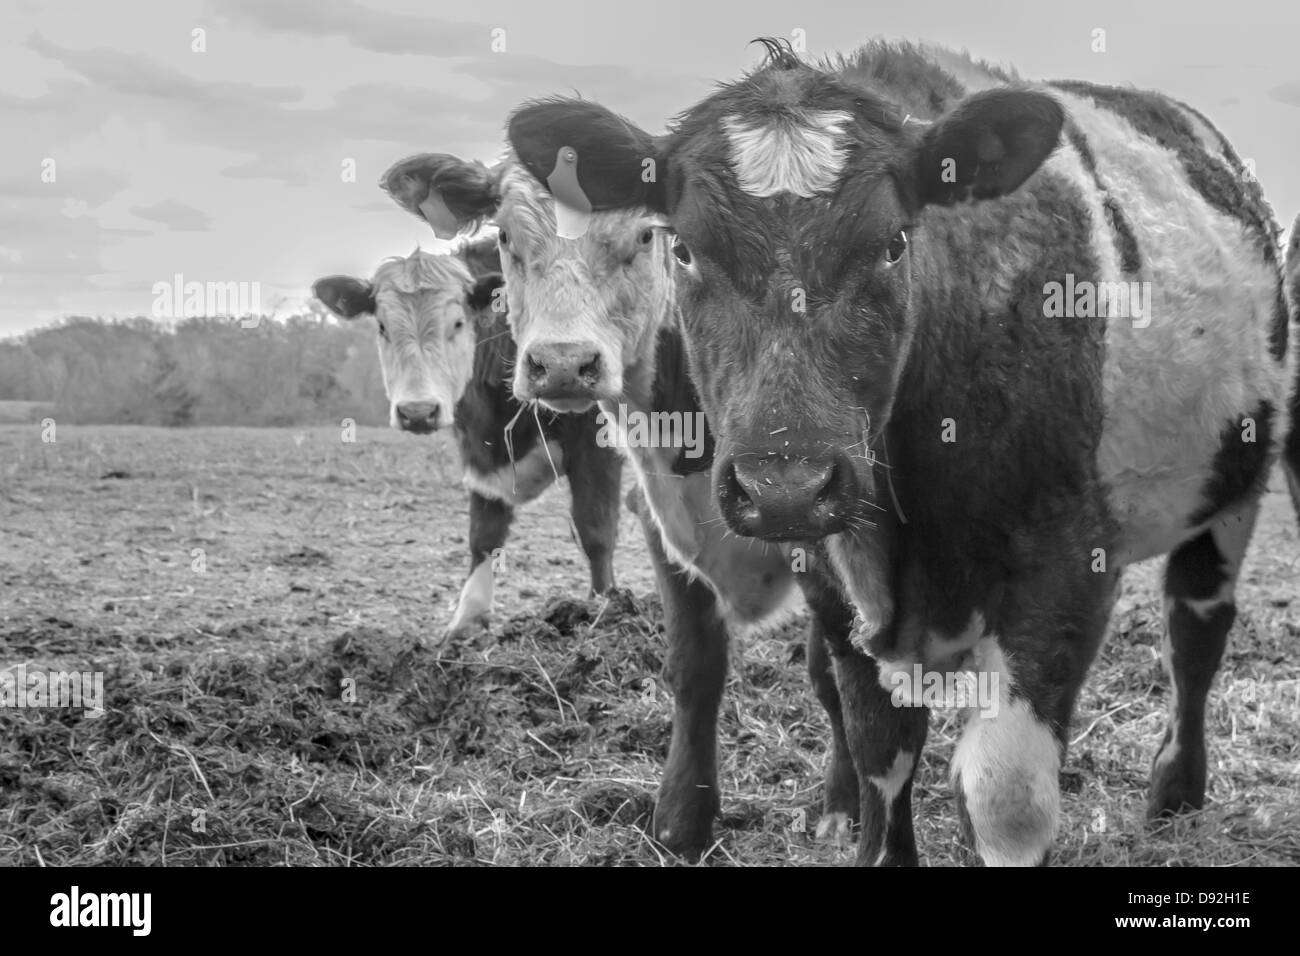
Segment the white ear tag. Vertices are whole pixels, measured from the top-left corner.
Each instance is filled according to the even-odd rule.
[[[554,199],[557,229],[557,236],[567,239],[577,239],[584,235],[589,225],[592,207],[578,181],[577,174],[578,155],[574,149],[566,146],[558,151],[555,167],[546,182]]]

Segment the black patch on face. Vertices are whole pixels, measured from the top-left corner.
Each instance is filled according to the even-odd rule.
[[[1269,469],[1272,426],[1275,410],[1270,402],[1263,400],[1250,416],[1255,422],[1255,442],[1242,441],[1243,426],[1240,419],[1227,422],[1220,434],[1220,447],[1213,461],[1213,473],[1203,492],[1206,503],[1193,514],[1189,522],[1190,527],[1202,524],[1229,506],[1253,494],[1266,478]]]
[[[1129,275],[1136,275],[1140,269],[1141,259],[1137,240],[1116,199],[1112,196],[1098,173],[1095,157],[1084,133],[1072,122],[1067,122],[1066,132],[1070,142],[1080,156],[1082,164],[1091,177],[1097,190],[1105,197],[1103,201],[1108,223],[1115,237],[1116,247],[1120,254],[1122,270]]]
[[[1080,81],[1052,81],[1050,85],[1075,95],[1090,99],[1098,106],[1117,114],[1137,130],[1152,138],[1178,156],[1190,184],[1212,207],[1243,224],[1254,237],[1265,262],[1276,266],[1276,229],[1258,183],[1246,180],[1244,167],[1211,124],[1205,121],[1220,141],[1228,165],[1207,153],[1181,109],[1186,109],[1204,121],[1200,114],[1157,93],[1097,85]]]

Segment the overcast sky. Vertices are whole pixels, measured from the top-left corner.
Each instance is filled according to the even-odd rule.
[[[1160,89],[1201,109],[1250,160],[1284,227],[1300,209],[1300,3],[1202,0],[1095,2],[984,0],[832,0],[649,0],[479,0],[457,4],[434,0],[126,0],[115,2],[0,1],[0,336],[17,333],[66,314],[149,315],[155,283],[181,273],[187,281],[260,282],[264,308],[301,306],[315,277],[336,271],[369,274],[383,256],[441,247],[428,228],[389,204],[375,183],[393,160],[416,151],[441,151],[490,160],[500,152],[507,111],[528,96],[574,91],[603,102],[657,132],[669,117],[760,58],[750,38],[803,31],[810,54],[844,51],[873,36],[926,39],[958,46],[1037,78],[1070,77]],[[1095,29],[1105,29],[1106,52],[1092,52]],[[347,161],[356,163],[355,183],[340,175]],[[504,31],[505,51],[492,50],[495,30]],[[202,29],[205,51],[195,52],[194,30]]]

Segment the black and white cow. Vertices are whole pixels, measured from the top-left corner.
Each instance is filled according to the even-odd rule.
[[[557,236],[555,205],[544,185],[511,158],[492,168],[440,154],[424,154],[397,163],[380,181],[396,202],[447,237],[489,218],[498,225],[509,317],[519,348],[513,381],[514,396],[560,410],[579,413],[597,402],[636,474],[639,488],[633,508],[641,520],[663,602],[668,651],[664,672],[675,699],[670,748],[654,815],[654,835],[666,848],[693,857],[707,849],[720,803],[717,766],[717,717],[726,676],[729,635],[775,619],[795,603],[796,582],[812,612],[807,660],[812,682],[830,717],[834,733],[817,836],[839,842],[847,837],[860,800],[826,648],[829,641],[847,641],[854,614],[833,582],[825,557],[814,547],[771,544],[738,537],[727,529],[711,490],[712,443],[686,368],[676,301],[679,267],[660,217],[640,209],[592,214],[580,239]],[[576,379],[568,372],[576,366],[586,371]]]
[[[815,67],[771,40],[763,67],[685,111],[668,134],[655,138],[595,103],[561,98],[529,104],[510,119],[509,138],[521,165],[546,182],[561,150],[576,158],[577,182],[594,209],[666,217],[678,237],[679,304],[693,379],[715,435],[713,494],[732,533],[764,543],[823,538],[863,623],[850,641],[831,634],[842,716],[861,791],[860,864],[916,864],[909,789],[927,731],[926,699],[913,675],[977,673],[994,695],[970,708],[951,768],[967,838],[986,864],[1039,864],[1047,858],[1059,824],[1058,776],[1076,695],[1104,635],[1122,567],[1167,552],[1165,660],[1173,689],[1168,727],[1154,761],[1148,807],[1152,816],[1202,806],[1206,788],[1205,701],[1235,615],[1234,585],[1285,421],[1288,317],[1277,253],[1277,227],[1258,187],[1219,132],[1198,112],[1159,94],[1073,82],[1031,83],[942,49],[874,42],[848,58]],[[886,549],[890,603],[880,604],[879,556]]]
[[[451,423],[455,428],[466,487],[470,490],[470,570],[446,636],[462,635],[484,624],[492,611],[494,559],[504,547],[516,508],[538,497],[560,474],[569,478],[573,522],[590,565],[592,592],[602,593],[614,586],[613,557],[617,531],[622,460],[615,448],[598,445],[595,413],[571,416],[527,408],[514,398],[507,383],[516,359],[508,322],[494,237],[463,246],[455,256],[418,252],[384,262],[369,282],[347,275],[318,279],[312,291],[333,313],[348,319],[372,314],[377,321],[378,345],[392,426],[414,433],[431,433]]]

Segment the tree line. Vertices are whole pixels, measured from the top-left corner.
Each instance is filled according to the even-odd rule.
[[[336,424],[345,417],[365,425],[385,425],[387,412],[372,322],[341,323],[313,315],[276,319],[191,318],[176,322],[139,318],[109,320],[85,317],[69,318],[0,343],[0,401],[52,402],[56,420],[73,424],[97,424],[275,426]]]

